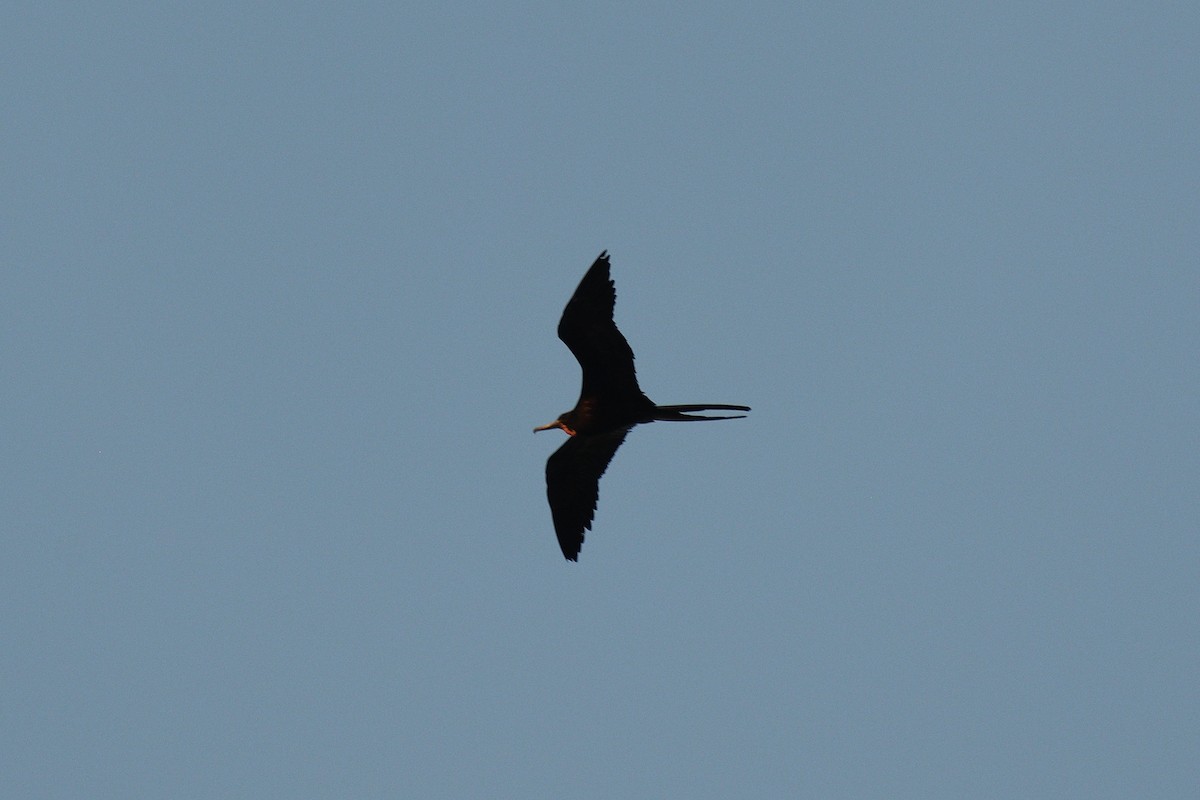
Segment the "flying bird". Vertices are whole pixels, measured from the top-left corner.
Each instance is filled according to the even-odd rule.
[[[591,530],[597,504],[599,480],[630,430],[638,424],[660,421],[701,421],[742,418],[746,415],[706,416],[690,412],[720,410],[749,412],[750,407],[724,404],[657,406],[640,391],[635,372],[633,351],[613,321],[616,294],[606,250],[592,264],[565,308],[556,332],[574,355],[582,368],[582,388],[576,407],[546,425],[534,428],[534,432],[559,428],[570,437],[548,460],[546,466],[547,495],[557,536],[564,558],[576,562],[587,530]]]

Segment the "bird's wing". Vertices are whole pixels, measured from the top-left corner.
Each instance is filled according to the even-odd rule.
[[[585,275],[565,308],[558,326],[558,335],[576,357],[583,371],[582,396],[625,398],[641,393],[637,383],[632,349],[613,321],[616,293],[610,274],[609,256],[603,251]]]
[[[597,505],[599,481],[617,450],[625,439],[628,429],[619,429],[612,432],[591,436],[577,435],[569,438],[548,460],[546,466],[547,495],[558,540],[564,556],[571,561],[577,560],[584,538],[584,530],[590,530]]]

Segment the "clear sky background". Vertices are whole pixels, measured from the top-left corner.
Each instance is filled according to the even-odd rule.
[[[15,798],[1194,798],[1200,795],[1200,14],[1190,3],[653,4],[133,3],[9,3],[0,14],[2,478],[0,485],[0,796]],[[563,435],[530,431],[575,404],[580,373],[554,329],[575,284],[602,248],[611,251],[619,322],[637,354],[643,389],[659,403],[741,402],[755,408],[746,421],[641,427],[630,436],[602,482],[599,514],[577,565],[562,560],[544,497],[543,464]]]

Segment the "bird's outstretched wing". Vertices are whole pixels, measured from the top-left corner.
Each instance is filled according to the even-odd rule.
[[[558,540],[565,559],[576,561],[584,540],[584,530],[590,530],[597,505],[599,480],[628,433],[628,429],[619,429],[608,433],[591,436],[577,435],[569,438],[548,460],[546,466],[547,495]]]
[[[627,399],[641,394],[636,377],[632,349],[613,321],[616,293],[610,274],[609,258],[606,251],[601,253],[585,275],[565,308],[558,326],[558,336],[568,347],[581,365],[583,376],[581,396],[602,398],[609,397]]]

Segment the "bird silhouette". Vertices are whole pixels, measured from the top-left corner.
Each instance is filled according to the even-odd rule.
[[[748,406],[721,404],[656,406],[640,389],[636,378],[633,351],[613,320],[616,294],[606,250],[591,265],[563,312],[556,333],[578,360],[582,370],[582,389],[576,406],[549,424],[534,428],[534,432],[558,428],[568,434],[569,438],[546,462],[547,495],[555,530],[564,558],[577,562],[586,531],[591,529],[597,504],[599,480],[633,426],[656,421],[705,421],[742,418],[746,415],[706,416],[690,412],[721,410],[749,412]]]

